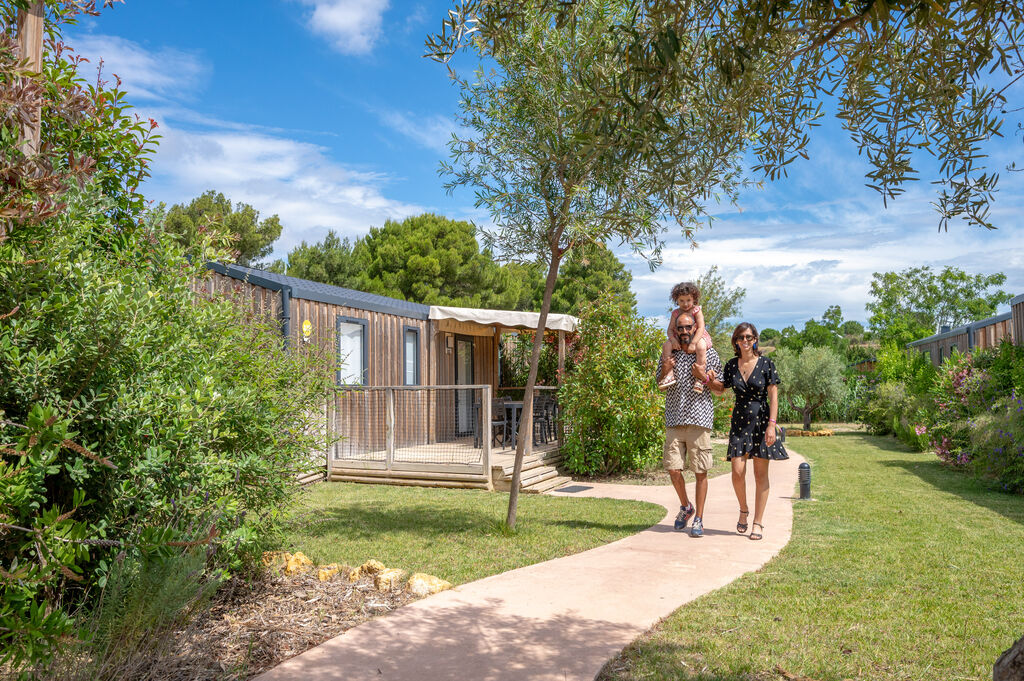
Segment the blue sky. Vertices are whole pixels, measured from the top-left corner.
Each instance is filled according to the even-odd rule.
[[[67,42],[95,63],[103,57],[105,74],[118,73],[140,114],[157,119],[163,138],[144,195],[167,204],[185,202],[210,188],[255,207],[265,215],[278,214],[285,229],[273,255],[282,257],[301,240],[319,241],[330,228],[354,238],[387,220],[430,211],[487,225],[487,216],[474,208],[471,190],[445,194],[437,169],[453,126],[458,97],[443,66],[422,58],[425,35],[437,29],[451,4],[446,1],[354,0],[251,0],[247,3],[131,0],[66,31]],[[697,249],[691,249],[674,226],[667,229],[663,265],[652,273],[646,263],[623,251],[619,254],[633,274],[640,312],[662,318],[668,307],[667,292],[676,281],[691,279],[715,264],[729,283],[747,289],[743,317],[763,326],[799,325],[839,303],[848,319],[865,320],[871,273],[921,265],[955,265],[972,272],[1005,271],[1008,291],[1024,294],[1024,173],[1005,173],[1007,163],[1024,160],[1024,141],[1006,125],[1007,137],[987,147],[1002,180],[992,216],[999,229],[991,232],[956,224],[939,233],[927,176],[886,209],[875,192],[864,187],[865,162],[838,126],[831,122],[819,129],[810,148],[811,160],[791,165],[790,177],[743,195],[739,208],[722,206],[712,229],[699,232]]]

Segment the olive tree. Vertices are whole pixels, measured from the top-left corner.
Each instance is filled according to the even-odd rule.
[[[773,355],[780,375],[781,381],[779,388],[780,396],[785,399],[793,410],[802,414],[804,430],[809,429],[814,412],[828,402],[841,400],[845,392],[843,374],[844,362],[841,356],[829,347],[807,346],[798,352],[781,348]]]
[[[788,164],[808,154],[806,149],[816,123],[831,109],[867,161],[866,182],[887,201],[900,195],[907,181],[921,179],[922,159],[934,158],[938,163],[933,177],[940,228],[955,218],[992,228],[987,212],[999,177],[985,168],[986,146],[999,136],[1004,121],[1018,112],[1007,99],[1007,91],[1024,76],[1024,4],[959,0],[940,3],[905,0],[845,0],[841,2],[778,2],[774,0],[624,0],[610,33],[616,56],[607,69],[582,82],[601,97],[593,112],[593,124],[610,132],[603,142],[619,149],[624,166],[639,154],[655,160],[667,189],[674,185],[677,167],[690,161],[674,138],[690,134],[689,116],[713,114],[717,121],[709,133],[729,131],[749,150],[753,170],[772,180],[786,173]],[[492,53],[512,49],[522,32],[541,16],[556,25],[572,26],[589,0],[456,0],[440,34],[427,43],[431,54],[444,58],[467,42],[484,43]]]
[[[683,226],[683,234],[690,239],[704,212],[704,202],[716,191],[733,198],[739,185],[736,140],[722,133],[707,134],[710,123],[700,107],[687,113],[693,123],[690,135],[676,137],[674,148],[688,159],[673,171],[673,185],[667,188],[657,169],[657,159],[644,152],[628,155],[611,142],[618,132],[601,122],[605,98],[593,85],[607,80],[617,67],[614,26],[628,19],[623,4],[594,0],[578,4],[572,22],[555,22],[544,12],[526,13],[521,29],[510,34],[499,51],[483,39],[468,42],[487,64],[466,77],[449,64],[450,73],[461,91],[459,121],[468,133],[454,135],[450,143],[451,160],[441,163],[449,192],[462,185],[475,188],[477,206],[487,209],[495,225],[484,236],[497,253],[514,262],[541,262],[546,268],[545,285],[524,399],[524,417],[518,439],[507,523],[514,528],[524,446],[530,440],[532,401],[543,337],[560,264],[572,250],[587,244],[615,242],[626,244],[655,264],[659,261],[664,220],[673,218]]]

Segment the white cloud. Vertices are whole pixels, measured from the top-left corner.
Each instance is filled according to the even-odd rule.
[[[370,53],[382,32],[383,14],[389,5],[389,0],[303,0],[304,3],[314,7],[309,23],[311,30],[328,38],[335,49],[344,54],[357,55]]]
[[[424,147],[446,154],[448,150],[447,144],[453,132],[461,131],[460,126],[453,120],[447,117],[439,115],[418,116],[410,112],[390,111],[380,112],[381,122]]]
[[[343,236],[356,237],[365,234],[371,225],[381,225],[386,219],[400,219],[423,211],[421,207],[388,198],[382,191],[390,178],[383,174],[352,169],[332,161],[323,147],[260,133],[216,131],[192,132],[166,127],[154,169],[155,195],[150,191],[147,196],[169,202],[184,202],[211,188],[220,191],[233,201],[241,201],[254,206],[264,215],[278,214],[284,227],[281,237],[275,244],[274,257],[283,257],[302,240],[319,241],[332,228]]]
[[[70,41],[79,55],[86,57],[96,69],[103,60],[103,78],[111,82],[115,74],[122,79],[123,87],[133,101],[149,101],[178,100],[188,97],[198,89],[208,74],[209,68],[198,54],[165,47],[155,51],[148,51],[137,43],[115,36],[90,34],[74,36]],[[83,75],[88,75],[90,69],[84,65],[80,69]]]
[[[927,188],[910,192],[886,209],[869,198],[844,196],[821,203],[808,203],[760,214],[732,214],[716,223],[713,229],[699,233],[700,245],[696,250],[682,243],[670,228],[662,266],[652,273],[643,260],[626,252],[619,255],[633,274],[640,313],[650,316],[661,315],[669,307],[668,292],[677,281],[693,280],[716,264],[728,285],[747,289],[742,317],[760,326],[782,327],[793,323],[799,328],[807,318],[819,318],[829,305],[841,305],[846,318],[864,321],[873,272],[895,271],[918,265],[955,266],[976,273],[1004,272],[1008,278],[1004,289],[1017,293],[1024,293],[1024,227],[1017,216],[1023,212],[1022,181],[1006,178],[991,212],[1000,229],[993,231],[953,224],[947,232],[936,232],[938,217],[929,204],[931,197]]]

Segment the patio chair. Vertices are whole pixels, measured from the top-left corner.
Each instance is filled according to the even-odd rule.
[[[536,445],[546,441],[546,437],[550,424],[547,414],[547,408],[546,403],[548,399],[546,396],[538,396],[534,398],[533,411],[533,444]]]
[[[509,427],[504,401],[499,398],[492,400],[491,421],[491,434],[492,444],[497,442],[497,432],[500,427],[501,433],[501,438],[500,443],[504,448],[509,438]]]
[[[545,405],[545,409],[547,429],[547,433],[548,437],[546,441],[552,441],[557,439],[557,403],[555,399],[550,397],[546,399]]]

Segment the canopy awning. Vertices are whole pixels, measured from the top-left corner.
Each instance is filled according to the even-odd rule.
[[[439,306],[431,306],[429,310],[429,320],[442,320],[447,319],[489,326],[498,326],[512,328],[536,329],[539,321],[540,314],[536,312],[527,312]],[[579,319],[571,315],[549,313],[546,322],[546,330],[573,332],[577,329]]]

